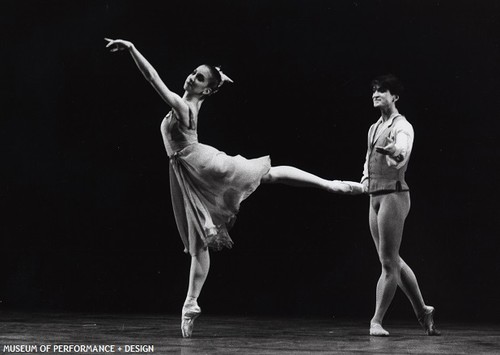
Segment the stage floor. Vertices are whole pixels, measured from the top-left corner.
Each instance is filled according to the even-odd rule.
[[[81,354],[129,353],[180,354],[305,354],[313,353],[340,354],[500,354],[500,325],[455,323],[438,323],[443,335],[439,337],[426,336],[416,322],[387,321],[385,325],[392,335],[386,338],[369,337],[368,333],[368,321],[341,319],[323,319],[250,317],[202,315],[196,322],[192,339],[182,339],[180,331],[180,316],[164,315],[94,315],[59,313],[53,314],[2,313],[0,321],[0,350],[4,354],[14,353]],[[82,345],[96,346],[83,351]],[[91,352],[100,346],[103,351]]]

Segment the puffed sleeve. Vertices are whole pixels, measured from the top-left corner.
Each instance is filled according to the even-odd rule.
[[[391,137],[395,140],[395,150],[394,154],[386,156],[386,161],[389,166],[393,166],[398,169],[405,165],[408,160],[411,153],[412,148],[414,139],[414,131],[412,125],[405,119],[403,120],[399,120],[395,125],[391,133]]]

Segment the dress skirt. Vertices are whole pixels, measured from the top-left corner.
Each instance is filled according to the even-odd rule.
[[[213,147],[199,143],[194,143],[175,153],[170,158],[170,183],[172,203],[176,222],[184,247],[184,251],[195,256],[200,250],[208,248],[219,250],[225,247],[230,248],[233,243],[229,235],[228,231],[234,223],[241,202],[245,199],[259,186],[261,179],[270,169],[271,165],[269,156],[252,159],[247,159],[239,155],[235,156],[229,156]]]

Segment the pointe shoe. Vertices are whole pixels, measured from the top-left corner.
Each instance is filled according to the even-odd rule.
[[[370,335],[373,336],[384,337],[389,336],[389,332],[384,329],[381,324],[375,323],[370,323]]]
[[[352,187],[348,184],[343,181],[339,180],[333,180],[328,182],[328,191],[334,193],[347,194],[351,194],[352,192]]]
[[[424,306],[424,310],[423,314],[418,317],[418,320],[424,329],[427,335],[432,336],[438,336],[442,334],[435,328],[434,323],[433,316],[435,312],[435,311],[434,307],[430,306]]]
[[[351,181],[343,181],[343,183],[347,184],[350,186],[351,190],[351,194],[356,195],[368,193],[366,188],[363,184]]]
[[[182,310],[181,323],[181,329],[183,338],[190,338],[192,334],[194,326],[194,322],[201,313],[200,307],[196,304],[189,304],[184,306]]]
[[[362,184],[350,181],[334,180],[329,181],[328,191],[334,193],[338,193],[350,195],[357,195],[362,194],[366,192],[364,187]]]

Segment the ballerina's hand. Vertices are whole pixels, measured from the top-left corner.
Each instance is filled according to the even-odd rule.
[[[115,52],[127,49],[129,49],[133,46],[132,42],[131,42],[124,40],[116,39],[118,40],[113,40],[108,38],[104,38],[108,43],[107,42],[106,48],[110,48],[110,52]]]

